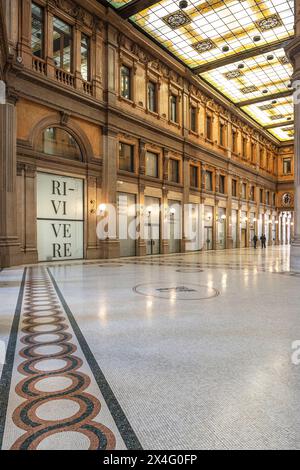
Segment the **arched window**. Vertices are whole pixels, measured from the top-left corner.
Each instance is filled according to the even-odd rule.
[[[45,130],[41,133],[38,143],[38,151],[42,152],[48,155],[59,156],[75,160],[82,160],[82,156],[80,148],[78,144],[74,138],[70,133],[63,129],[58,127],[50,127]]]

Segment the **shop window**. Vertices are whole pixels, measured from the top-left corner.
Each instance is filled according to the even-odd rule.
[[[126,99],[131,100],[132,99],[131,82],[131,70],[128,66],[122,65],[121,70],[121,96]]]
[[[90,81],[90,38],[84,34],[81,34],[81,73],[83,80],[88,81]]]
[[[120,143],[119,146],[119,169],[123,171],[132,172],[134,172],[134,147],[135,146],[124,143]]]
[[[170,159],[169,164],[169,175],[170,181],[175,183],[179,183],[179,161],[174,159]]]
[[[157,112],[157,87],[156,83],[149,81],[148,84],[148,109],[152,112]]]
[[[38,149],[39,151],[48,155],[58,156],[71,159],[78,160],[82,160],[82,156],[80,148],[78,144],[71,134],[65,130],[61,128],[55,127],[50,127],[45,130],[41,135],[38,145]]]
[[[146,155],[146,175],[151,177],[158,178],[159,174],[158,163],[158,158],[159,158],[157,154],[152,152],[147,152]]]
[[[44,58],[44,11],[41,7],[34,3],[32,3],[32,16],[31,21],[32,25],[31,38],[31,43],[32,53],[35,57]]]

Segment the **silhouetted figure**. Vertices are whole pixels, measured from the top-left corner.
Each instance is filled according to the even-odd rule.
[[[264,234],[260,237],[261,243],[262,250],[263,249],[267,248],[266,247],[266,236]]]
[[[258,239],[257,235],[254,235],[253,240],[254,247],[256,250],[257,247]]]

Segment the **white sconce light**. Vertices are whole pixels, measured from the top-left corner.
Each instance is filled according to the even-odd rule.
[[[279,224],[279,221],[277,220],[276,219],[275,224]]]
[[[226,216],[224,213],[221,217],[222,220],[226,220]]]
[[[175,208],[171,208],[170,211],[170,215],[174,216],[176,212],[176,209]]]
[[[101,215],[106,211],[106,204],[103,203],[99,205],[99,211]]]
[[[253,221],[254,223],[257,222],[257,218],[254,218]]]
[[[247,222],[248,221],[248,217],[245,217],[244,220],[244,222]]]
[[[152,208],[150,205],[147,209],[148,215],[150,217],[152,212]]]

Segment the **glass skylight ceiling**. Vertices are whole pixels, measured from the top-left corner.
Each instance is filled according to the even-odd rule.
[[[290,80],[293,70],[291,65],[287,60],[283,49],[279,49],[274,52],[255,56],[241,61],[237,63],[233,63],[201,74],[201,76],[234,102],[237,103],[254,98],[257,98],[265,95],[266,99],[270,95],[281,92],[288,91],[290,84]]]
[[[283,39],[293,35],[294,16],[293,11],[293,2],[286,0],[222,0],[189,0],[187,9],[179,10],[179,1],[169,0],[164,0],[135,15],[131,19],[153,36],[188,65],[194,67],[204,64],[209,61],[223,58],[254,47],[258,49],[265,44]],[[228,46],[230,51],[224,53],[222,48]],[[253,41],[256,36],[260,36],[260,41]]]
[[[274,100],[257,103],[242,107],[242,109],[248,113],[251,116],[259,123],[264,126],[270,126],[278,123],[283,123],[289,121],[293,121],[293,102],[292,97],[287,97]]]
[[[188,0],[188,6],[184,9],[179,9],[179,0],[163,0],[132,16],[131,20],[155,39],[197,73],[196,67],[202,67],[199,75],[236,104],[255,98],[260,98],[265,101],[274,94],[289,91],[292,68],[285,56],[282,43],[294,36],[294,0]],[[259,106],[249,106],[241,108],[263,126],[269,125],[271,119],[268,113],[258,110]],[[278,44],[278,48],[260,55],[260,48],[271,44]],[[280,127],[269,131],[281,140],[286,140],[286,133],[280,132]],[[252,50],[251,57],[237,61],[235,55]],[[129,3],[129,0],[119,1],[108,0],[113,6],[119,7]],[[218,64],[218,60],[229,59],[228,65]],[[205,71],[205,67],[213,62],[213,69]],[[278,114],[287,115],[287,108]]]

